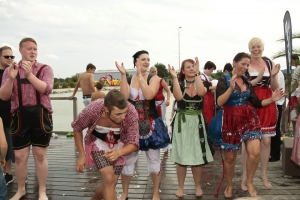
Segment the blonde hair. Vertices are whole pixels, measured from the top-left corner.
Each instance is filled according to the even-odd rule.
[[[257,37],[252,37],[254,38],[251,38],[248,44],[249,51],[253,45],[257,43],[260,43],[263,48],[264,48],[264,44],[262,40],[261,39]]]
[[[152,69],[156,69],[156,70],[158,69],[154,66],[152,66],[149,71],[151,72]]]

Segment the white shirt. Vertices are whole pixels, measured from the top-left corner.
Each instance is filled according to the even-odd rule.
[[[285,92],[285,81],[284,76],[281,70],[279,70],[278,77],[279,88],[282,88],[283,92]],[[281,98],[280,100],[276,101],[276,105],[283,105],[284,101],[285,101],[285,97]]]

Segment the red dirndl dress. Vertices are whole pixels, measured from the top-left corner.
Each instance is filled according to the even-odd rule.
[[[215,115],[214,110],[214,101],[213,92],[212,94],[211,90],[207,90],[207,92],[204,97],[203,105],[203,110],[202,112],[204,117],[208,124],[208,128],[210,125],[210,123],[212,119]],[[208,81],[207,75],[203,74],[201,74],[201,78],[203,82],[203,83],[207,88],[213,85],[212,84],[209,80]]]

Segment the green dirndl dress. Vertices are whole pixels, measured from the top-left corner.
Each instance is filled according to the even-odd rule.
[[[213,161],[213,156],[207,139],[206,124],[205,120],[202,114],[203,98],[197,95],[193,97],[188,96],[185,92],[186,85],[185,81],[180,82],[180,86],[183,93],[183,99],[177,102],[178,110],[174,121],[172,142],[171,159],[174,162],[180,165],[193,166],[205,165]]]

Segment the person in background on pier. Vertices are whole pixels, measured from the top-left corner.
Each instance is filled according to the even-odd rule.
[[[299,166],[300,166],[300,129],[300,114],[297,119],[295,131],[294,129],[294,140],[292,153],[291,158],[292,161]],[[299,107],[300,105],[300,80],[297,81],[298,85],[298,88],[295,90],[298,92],[297,97],[297,103]]]
[[[291,111],[297,108],[297,99],[298,91],[294,90],[297,88],[297,81],[300,80],[300,64],[298,55],[292,55],[292,66],[296,67],[293,74],[292,75],[291,86],[292,92],[290,101],[288,102],[288,106],[286,107],[284,111],[285,119],[285,124],[286,130],[287,132],[290,131],[286,129],[288,129],[288,122],[289,124],[291,120],[289,114],[290,116]],[[296,109],[296,113],[297,115],[299,114],[297,110]],[[297,119],[298,116],[296,116]],[[295,128],[294,126],[293,129]]]
[[[97,91],[92,93],[91,97],[91,101],[93,101],[100,98],[105,98],[105,93],[100,90],[103,88],[103,84],[101,82],[97,82],[96,87]]]
[[[120,90],[129,101],[129,102],[133,104],[138,112],[139,118],[139,134],[140,150],[145,152],[148,163],[148,170],[153,182],[153,195],[152,200],[156,200],[160,199],[159,189],[159,185],[161,181],[162,173],[160,155],[160,149],[167,147],[170,143],[170,139],[163,121],[159,115],[155,103],[155,97],[159,89],[160,83],[160,78],[147,73],[150,63],[149,53],[144,50],[136,52],[133,56],[133,63],[136,68],[136,73],[127,79],[126,72],[123,62],[120,66],[116,61],[115,64],[121,74],[121,82],[122,82]],[[134,153],[127,156],[125,166],[122,171],[122,180],[123,192],[120,199],[123,200],[127,198],[129,185],[132,176],[134,172],[134,165],[137,159],[138,153]]]
[[[173,79],[173,94],[177,102],[177,112],[174,121],[172,140],[171,161],[175,162],[176,164],[178,183],[178,189],[175,195],[179,198],[183,198],[184,194],[184,184],[187,170],[187,166],[191,166],[192,173],[194,178],[195,186],[195,194],[197,198],[201,197],[203,193],[201,187],[202,167],[208,163],[213,161],[213,157],[207,138],[207,125],[202,114],[203,102],[203,97],[206,93],[208,89],[204,86],[200,76],[198,59],[196,56],[195,60],[189,59],[183,61],[181,66],[180,73],[178,77],[174,67],[168,66],[171,75]]]
[[[8,146],[8,148],[6,156],[6,163],[4,167],[3,168],[5,176],[6,183],[7,185],[12,182],[14,181],[11,170],[12,165],[15,161],[14,152],[12,145],[12,138],[10,132],[10,125],[11,115],[10,111],[11,107],[10,99],[7,101],[0,100],[0,117],[2,118],[5,135]],[[2,87],[1,86],[3,74],[6,68],[7,68],[11,65],[14,60],[14,58],[13,53],[11,48],[7,46],[4,46],[0,48],[0,88]]]
[[[169,106],[170,102],[170,98],[171,94],[170,90],[167,84],[163,78],[160,78],[160,82],[159,89],[155,97],[155,102],[157,110],[159,115],[163,120],[166,126],[166,107]],[[157,75],[157,68],[153,66],[150,69],[150,74],[155,75]],[[167,100],[165,100],[165,97],[163,93],[163,88],[167,93]]]
[[[226,73],[231,73],[233,69],[232,65],[230,63],[226,63],[223,69],[223,70],[224,75]]]
[[[23,38],[19,44],[19,50],[23,59],[17,64],[14,62],[4,71],[2,82],[2,86],[0,89],[0,99],[5,100],[9,100],[11,97],[11,111],[12,115],[11,126],[11,132],[15,157],[15,171],[18,187],[17,193],[10,200],[19,200],[22,196],[26,195],[25,184],[28,172],[28,160],[30,152],[30,148],[32,145],[32,152],[35,163],[36,173],[38,184],[38,190],[39,200],[47,200],[46,189],[46,183],[48,171],[47,150],[50,140],[53,127],[52,120],[52,108],[50,99],[50,95],[53,87],[54,77],[52,68],[48,65],[37,62],[37,44],[35,40],[31,38]]]
[[[6,139],[4,131],[3,123],[1,117],[0,118],[0,199],[3,200],[7,200],[7,184],[5,180],[5,177],[3,173],[3,169],[1,168],[5,167],[6,161],[6,153],[8,149],[8,145]]]
[[[269,98],[272,96],[272,91],[274,91],[279,87],[278,80],[278,73],[280,69],[280,65],[278,64],[275,65],[272,61],[262,56],[264,50],[264,46],[263,41],[259,38],[254,37],[249,41],[248,46],[251,56],[250,66],[249,66],[248,70],[251,80],[255,79],[264,68],[265,70],[262,80],[257,83],[253,86],[256,96],[261,100]],[[260,108],[255,108],[256,112],[260,119],[262,135],[260,156],[261,168],[260,178],[262,179],[264,186],[268,189],[272,188],[271,184],[268,179],[267,175],[267,171],[270,154],[270,149],[271,137],[276,136],[277,111],[275,102],[267,106]],[[247,187],[246,183],[247,177],[245,172],[247,171],[246,162],[248,155],[245,148],[242,148],[243,172],[242,182],[241,186],[242,190],[246,191]]]
[[[245,144],[248,156],[246,161],[247,171],[243,171],[246,175],[246,179],[244,183],[251,197],[256,197],[257,195],[256,191],[253,185],[253,178],[259,162],[260,150],[260,141],[262,137],[259,117],[252,106],[258,107],[267,106],[283,97],[283,93],[282,90],[278,89],[271,94],[271,98],[259,100],[254,91],[252,84],[245,74],[250,64],[250,55],[242,52],[236,55],[233,60],[233,69],[232,74],[225,74],[220,77],[216,90],[217,105],[223,108],[218,112],[211,122],[210,131],[209,130],[210,136],[215,136],[219,134],[216,131],[220,131],[221,138],[213,137],[213,141],[221,147],[225,152],[225,173],[227,177],[227,186],[224,193],[226,198],[231,198],[233,194],[233,180],[235,164],[238,150],[243,141]],[[219,130],[213,128],[219,124],[221,125]]]
[[[209,61],[207,61],[204,66],[204,70],[201,74],[200,76],[203,82],[203,85],[208,89],[207,92],[204,97],[203,106],[204,104],[203,111],[203,115],[207,122],[209,127],[211,119],[214,117],[215,113],[214,105],[215,103],[213,94],[214,90],[215,92],[216,86],[212,86],[211,78],[209,77],[216,68],[216,66],[213,62]]]
[[[91,166],[96,165],[102,177],[102,182],[91,199],[94,200],[102,199],[109,200],[117,200],[115,189],[119,176],[126,161],[125,156],[134,152],[138,151],[139,147],[138,116],[137,112],[134,106],[127,102],[127,98],[119,91],[115,89],[109,91],[104,99],[98,99],[90,103],[78,116],[76,120],[72,122],[72,127],[74,131],[74,136],[75,142],[79,155],[76,165],[76,170],[81,173],[84,173],[86,166]],[[88,130],[84,140],[83,139],[83,130],[88,128]],[[83,140],[85,145],[85,149],[83,146]]]
[[[83,103],[85,106],[86,107],[91,101],[91,96],[94,91],[95,93],[94,82],[94,73],[96,69],[96,68],[93,64],[89,63],[86,68],[86,72],[83,73],[79,75],[75,88],[72,95],[69,98],[69,100],[72,100],[76,94],[77,91],[79,87],[81,87],[83,96]]]
[[[278,115],[276,127],[276,135],[273,137],[271,137],[271,148],[269,162],[275,162],[280,160],[281,154],[281,122],[282,110],[282,106],[285,101],[285,97],[284,97],[277,101],[276,102],[278,113]],[[278,76],[278,78],[279,88],[281,88],[284,94],[285,91],[285,80],[282,71],[279,71]]]

